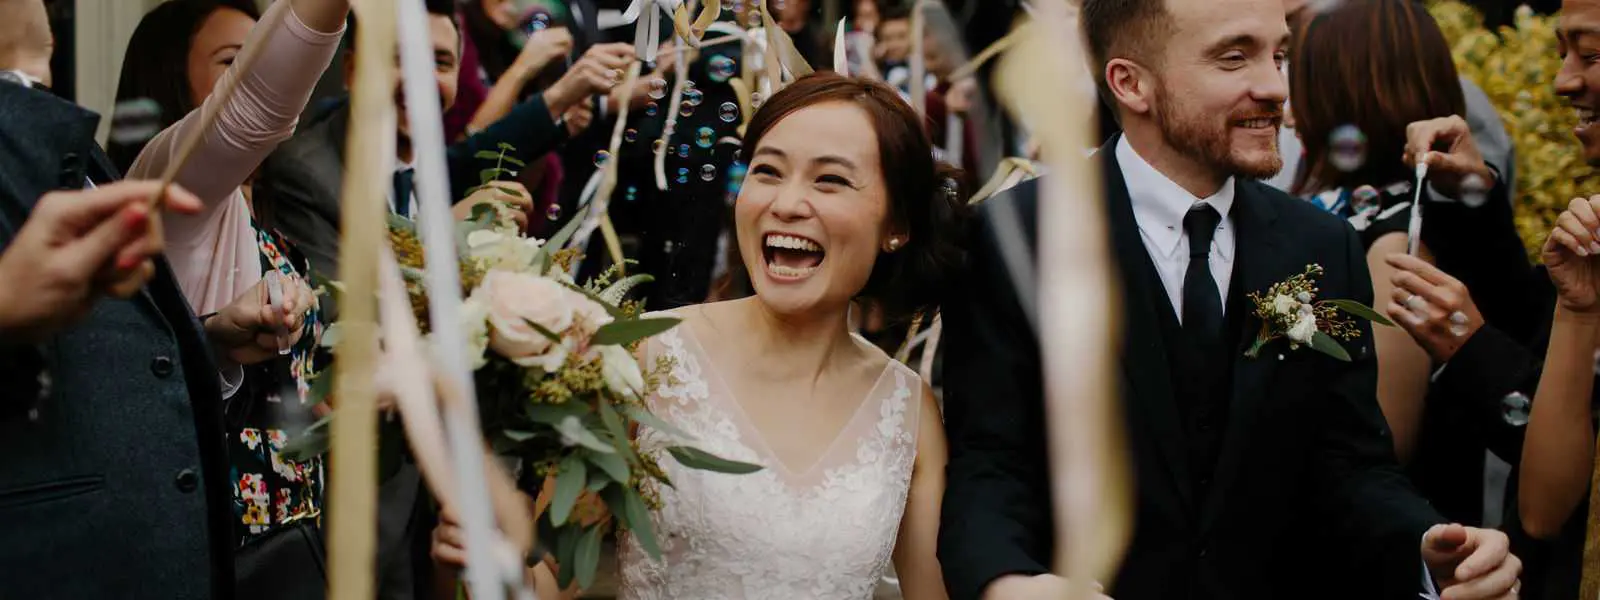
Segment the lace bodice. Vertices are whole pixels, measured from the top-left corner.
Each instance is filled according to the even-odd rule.
[[[692,445],[726,458],[764,465],[764,470],[749,475],[729,475],[686,469],[664,453],[660,462],[675,486],[661,488],[663,507],[653,518],[664,558],[653,562],[631,537],[625,537],[620,553],[623,599],[643,600],[662,599],[870,599],[888,565],[907,497],[915,454],[921,386],[914,371],[892,360],[846,426],[806,472],[792,472],[770,451],[685,324],[651,340],[649,365],[662,353],[675,359],[673,377],[649,400],[655,413],[693,437]],[[641,429],[640,443],[647,448],[673,442],[661,432]]]

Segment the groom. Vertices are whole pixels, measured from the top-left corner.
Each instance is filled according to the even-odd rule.
[[[1394,461],[1388,429],[1375,399],[1376,369],[1367,323],[1345,344],[1351,363],[1274,340],[1253,359],[1244,355],[1261,327],[1248,296],[1319,264],[1318,299],[1374,300],[1362,245],[1343,221],[1257,182],[1282,168],[1275,141],[1287,90],[1279,69],[1288,36],[1281,0],[1083,0],[1081,20],[1105,101],[1115,109],[1125,132],[1100,149],[1114,250],[1123,286],[1125,318],[1120,377],[1136,494],[1134,535],[1120,573],[1105,592],[1118,600],[1340,597],[1364,599],[1433,597],[1435,585],[1457,599],[1514,598],[1519,565],[1501,532],[1450,526],[1411,488]],[[1005,209],[1020,215],[1030,247],[1035,247],[1037,190],[1024,186],[1007,198],[991,201],[968,268],[944,308],[946,417],[951,449],[938,555],[954,599],[1058,598],[1064,583],[1050,574],[1054,549],[1039,345],[1024,306],[1052,301],[1046,296],[1020,302],[999,251],[992,217]]]

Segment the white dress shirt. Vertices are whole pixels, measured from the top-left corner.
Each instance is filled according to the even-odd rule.
[[[1173,309],[1181,324],[1183,312],[1183,285],[1189,261],[1189,239],[1182,226],[1184,215],[1197,204],[1209,204],[1223,217],[1213,239],[1209,257],[1209,266],[1220,296],[1219,301],[1225,312],[1233,268],[1236,245],[1235,229],[1231,214],[1235,193],[1235,179],[1229,177],[1217,192],[1205,198],[1196,197],[1158,171],[1137,154],[1123,135],[1115,147],[1116,157],[1130,196],[1133,214],[1143,242],[1161,280]]]

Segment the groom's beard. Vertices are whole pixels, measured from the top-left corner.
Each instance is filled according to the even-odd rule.
[[[1270,151],[1256,156],[1235,152],[1232,143],[1232,123],[1249,118],[1263,117],[1282,118],[1282,105],[1263,104],[1247,115],[1230,114],[1222,116],[1207,113],[1172,98],[1168,86],[1158,85],[1155,101],[1155,120],[1166,143],[1180,154],[1221,174],[1251,179],[1267,179],[1277,174],[1283,168],[1283,161],[1278,152],[1276,137],[1270,143]]]

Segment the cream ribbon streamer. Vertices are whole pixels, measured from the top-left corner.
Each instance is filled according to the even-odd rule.
[[[1123,416],[1116,379],[1119,303],[1097,168],[1080,153],[1092,143],[1086,120],[1077,117],[1093,110],[1094,99],[1078,84],[1088,75],[1078,37],[1047,32],[1077,32],[1076,11],[1066,0],[1045,0],[1034,7],[1037,23],[1001,60],[995,75],[998,93],[1017,120],[1031,125],[1053,176],[1042,183],[1039,205],[1038,285],[1036,302],[1051,456],[1058,571],[1073,583],[1072,598],[1088,598],[1094,581],[1109,581],[1119,569],[1132,531],[1131,493]]]

